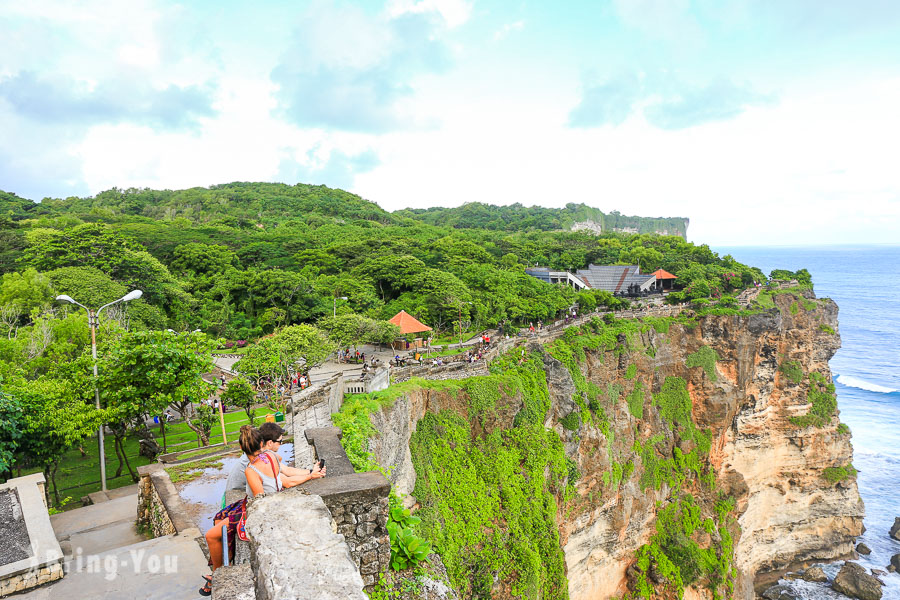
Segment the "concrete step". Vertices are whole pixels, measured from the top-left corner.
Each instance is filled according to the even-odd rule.
[[[98,554],[78,554],[65,564],[66,576],[61,580],[16,597],[25,600],[75,600],[88,598],[102,600],[142,599],[155,600],[193,600],[200,597],[198,590],[204,584],[201,575],[210,573],[206,559],[194,538],[196,530],[180,535],[167,536],[145,541]]]
[[[137,515],[137,493],[84,507],[56,514],[50,516],[50,521],[58,540],[67,539],[73,534],[91,531],[96,529],[126,521],[135,522]]]

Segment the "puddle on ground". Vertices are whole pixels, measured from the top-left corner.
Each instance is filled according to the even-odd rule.
[[[224,456],[218,459],[223,465],[219,468],[205,468],[202,475],[193,480],[174,484],[185,504],[185,508],[200,530],[204,532],[212,526],[213,522],[212,518],[221,508],[227,477],[240,458],[239,454]],[[287,464],[293,465],[293,444],[289,443],[281,446],[278,453]]]

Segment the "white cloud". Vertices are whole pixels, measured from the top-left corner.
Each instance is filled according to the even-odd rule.
[[[436,13],[440,15],[446,23],[448,27],[455,28],[465,23],[470,19],[472,11],[472,3],[464,0],[389,0],[387,7],[387,13],[394,17],[409,13],[415,14]]]
[[[900,80],[889,84],[873,83],[846,86],[848,90],[827,96],[793,98],[779,106],[751,109],[732,121],[712,123],[681,131],[660,131],[638,118],[629,119],[618,128],[597,130],[567,130],[554,123],[554,108],[522,101],[514,106],[486,106],[477,114],[451,104],[444,107],[445,128],[439,133],[408,133],[387,135],[379,148],[382,165],[357,178],[356,192],[394,210],[407,206],[457,205],[467,201],[561,206],[568,202],[582,202],[605,209],[646,216],[683,216],[691,218],[690,239],[712,244],[825,243],[860,240],[891,242],[900,230],[900,181],[893,174],[891,143],[900,135],[900,119],[893,108],[900,102]]]
[[[511,32],[520,31],[524,28],[525,23],[524,20],[517,20],[517,21],[505,24],[494,33],[493,39],[496,41],[500,41],[506,38]]]

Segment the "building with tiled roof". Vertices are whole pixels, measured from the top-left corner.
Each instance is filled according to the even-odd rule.
[[[661,290],[671,290],[674,282],[677,278],[676,276],[662,269],[659,269],[652,274],[656,277],[657,283],[657,288]]]
[[[657,289],[657,280],[656,275],[641,273],[639,265],[605,265],[601,266],[592,264],[586,269],[577,270],[576,275],[593,289],[604,290],[613,293],[626,294],[632,292],[645,292]]]
[[[525,273],[547,283],[570,285],[578,291],[589,286],[578,277],[567,271],[558,271],[552,270],[546,267],[525,268]]]

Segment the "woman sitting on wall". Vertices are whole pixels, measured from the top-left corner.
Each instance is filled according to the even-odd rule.
[[[247,483],[253,496],[280,491],[307,481],[325,476],[324,469],[301,475],[285,475],[281,470],[278,457],[269,451],[263,451],[263,436],[258,430],[249,425],[243,425],[240,431],[240,448],[251,459],[245,473]],[[210,555],[210,563],[213,571],[223,565],[223,548],[222,527],[227,525],[227,533],[229,557],[233,559],[238,524],[245,513],[247,497],[225,507],[214,516],[214,525],[205,533]],[[198,592],[204,596],[211,596],[211,576],[203,576],[207,583]]]

